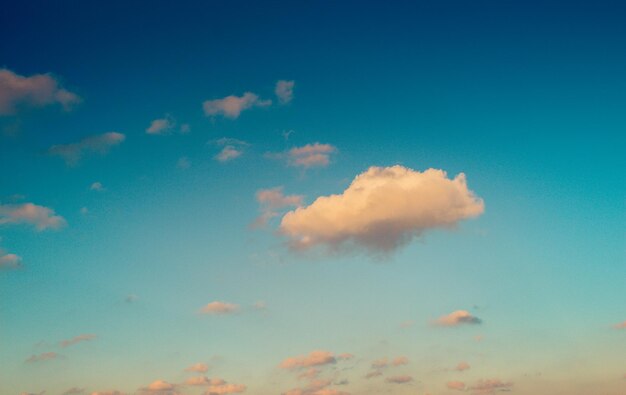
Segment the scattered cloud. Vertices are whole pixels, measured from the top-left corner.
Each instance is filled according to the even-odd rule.
[[[64,340],[60,342],[60,347],[65,348],[74,345],[81,342],[90,341],[97,338],[98,337],[94,334],[81,334],[70,339]]]
[[[56,214],[54,210],[50,208],[29,203],[23,203],[19,204],[0,204],[0,225],[21,224],[33,225],[37,231],[41,231],[49,229],[59,229],[67,224],[64,218]]]
[[[470,369],[470,365],[466,362],[462,361],[456,366],[455,370],[459,371],[463,371],[468,370]]]
[[[285,392],[281,395],[350,395],[349,393],[330,388],[327,388],[333,384],[330,380],[314,379],[309,382],[309,384],[302,388],[296,388]]]
[[[495,392],[504,391],[510,391],[514,383],[508,382],[503,382],[498,379],[491,379],[489,380],[481,380],[476,384],[468,388],[473,394],[480,395],[494,394]]]
[[[63,394],[61,395],[77,395],[82,394],[86,391],[85,390],[84,388],[73,387],[63,392]]]
[[[245,392],[247,388],[244,384],[237,384],[229,383],[224,380],[220,378],[212,378],[210,379],[204,376],[195,376],[187,379],[185,383],[190,386],[200,386],[207,387],[203,395],[221,395],[239,393]]]
[[[385,380],[387,383],[400,384],[404,384],[409,383],[413,381],[413,377],[406,375],[401,375],[399,376],[394,376],[386,378]]]
[[[249,146],[248,142],[232,138],[228,138],[224,137],[215,141],[214,143],[219,146],[223,147],[219,153],[214,156],[214,159],[222,163],[230,161],[239,157],[244,153],[245,147]]]
[[[439,318],[434,322],[435,325],[440,326],[452,327],[461,325],[468,324],[474,325],[482,323],[482,320],[468,312],[464,310],[458,310],[446,315]]]
[[[258,301],[254,303],[252,307],[257,310],[267,310],[267,305],[265,301]]]
[[[209,369],[208,365],[204,363],[197,363],[192,365],[185,369],[185,371],[190,372],[202,373],[206,373]]]
[[[61,105],[65,111],[70,111],[73,106],[83,101],[78,95],[65,89],[60,86],[59,81],[49,74],[36,74],[29,77],[22,76],[7,69],[0,69],[0,116],[15,115],[21,108],[40,108],[55,104]]]
[[[174,118],[171,115],[167,114],[162,118],[154,119],[146,130],[146,134],[157,135],[165,135],[170,134],[176,132],[183,134],[189,133],[190,129],[190,124],[182,124],[179,126]]]
[[[16,254],[10,253],[5,252],[4,250],[0,248],[0,270],[6,269],[7,270],[14,269],[18,269],[22,267],[22,258]]]
[[[92,392],[91,395],[126,395],[124,394],[126,393],[115,390],[110,390],[112,391],[102,391]]]
[[[91,190],[100,192],[105,190],[101,182],[95,182],[91,184],[90,189]]]
[[[290,103],[293,99],[293,91],[295,83],[293,80],[279,80],[276,84],[274,91],[279,100],[280,104],[286,104]]]
[[[74,143],[53,146],[48,149],[48,154],[61,157],[65,161],[68,166],[73,166],[77,165],[85,154],[92,153],[96,153],[102,155],[106,154],[111,148],[120,144],[126,139],[125,135],[117,132],[108,132],[103,134],[85,137],[78,142]]]
[[[126,296],[124,300],[125,300],[126,303],[132,303],[136,302],[139,298],[137,295],[133,294],[130,294]]]
[[[160,395],[181,395],[177,390],[177,386],[166,381],[162,380],[156,380],[147,386],[140,389],[140,392],[147,394]]]
[[[268,221],[272,218],[278,216],[278,211],[283,208],[288,207],[298,207],[302,205],[303,201],[303,195],[283,195],[283,187],[278,187],[258,190],[256,193],[256,199],[260,206],[261,215],[256,218],[252,225],[253,228],[260,228],[266,226]]]
[[[464,382],[456,381],[450,381],[446,383],[447,388],[449,389],[462,391],[463,390],[467,387],[466,386]]]
[[[191,163],[188,157],[182,157],[178,159],[176,166],[179,169],[187,169],[191,167]]]
[[[378,370],[373,370],[375,371],[368,372],[365,376],[366,379],[368,379],[376,377],[382,376],[382,371]]]
[[[214,301],[209,303],[201,309],[201,312],[205,314],[218,315],[222,315],[234,313],[239,310],[239,305],[218,301]]]
[[[89,214],[89,209],[86,207],[81,207],[79,211],[81,214],[85,216],[85,215]]]
[[[243,111],[254,107],[266,107],[272,104],[271,100],[261,100],[258,95],[250,92],[246,92],[241,96],[230,95],[220,99],[208,100],[203,103],[203,108],[205,115],[213,117],[219,115],[227,118],[234,119],[238,118]]]
[[[432,169],[421,172],[397,165],[390,167],[372,167],[356,177],[350,185],[342,194],[318,197],[311,205],[298,208],[285,214],[281,221],[280,232],[290,240],[290,246],[296,250],[304,250],[317,246],[324,246],[333,251],[343,246],[361,246],[371,252],[391,252],[427,231],[436,228],[453,228],[461,220],[478,216],[484,211],[484,203],[467,188],[465,176],[462,172],[453,179],[448,179],[445,171]]]
[[[308,355],[286,358],[288,359],[283,360],[279,366],[284,369],[298,369],[311,367],[315,366],[319,366],[336,363],[337,360],[333,353],[326,351],[321,351],[318,350],[310,352]]]
[[[31,363],[46,361],[55,359],[59,357],[58,353],[52,352],[47,352],[37,355],[33,355],[26,360],[26,362]]]
[[[623,321],[623,322],[615,324],[613,327],[615,329],[626,329],[626,321]]]

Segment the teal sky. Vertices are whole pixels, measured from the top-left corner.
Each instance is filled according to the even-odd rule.
[[[624,238],[626,183],[626,7],[618,1],[454,1],[434,2],[278,1],[108,2],[33,2],[0,5],[0,374],[0,394],[276,395],[473,394],[624,394],[626,390],[626,247]]]

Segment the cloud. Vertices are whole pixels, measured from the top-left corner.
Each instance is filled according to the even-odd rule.
[[[81,342],[90,341],[97,338],[98,337],[94,334],[83,334],[74,337],[70,339],[64,340],[60,342],[60,347],[65,348],[74,345]]]
[[[0,225],[21,224],[26,224],[34,226],[37,231],[41,231],[49,229],[59,229],[67,224],[64,218],[56,214],[54,210],[47,207],[36,205],[32,203],[22,203],[20,204],[0,204]]]
[[[290,103],[293,99],[293,91],[295,83],[293,80],[287,81],[289,80],[279,80],[276,84],[274,91],[279,100],[280,104],[286,104]]]
[[[241,384],[224,383],[219,385],[210,385],[208,389],[203,393],[206,395],[221,395],[246,392],[247,387],[245,385]]]
[[[390,365],[394,367],[406,365],[409,363],[408,358],[404,356],[394,358],[391,362]]]
[[[499,391],[509,391],[514,384],[510,382],[503,382],[498,379],[491,379],[489,380],[481,380],[476,384],[468,388],[473,394],[478,394],[482,395],[493,394]]]
[[[626,329],[626,321],[620,323],[618,323],[613,326],[614,329]]]
[[[337,360],[333,353],[326,351],[321,351],[318,350],[310,352],[308,355],[286,358],[288,359],[283,360],[279,366],[284,369],[298,369],[324,365],[336,363]]]
[[[22,258],[15,254],[10,253],[6,253],[3,249],[0,248],[0,270],[5,269],[18,269],[22,267]]]
[[[46,361],[55,359],[60,356],[57,353],[53,352],[48,352],[37,355],[33,355],[26,360],[26,362],[31,363]]]
[[[73,387],[63,392],[63,394],[61,395],[76,395],[83,394],[85,390],[84,388]]]
[[[122,143],[126,138],[124,134],[113,132],[108,132],[103,134],[86,137],[75,143],[60,145],[54,145],[48,149],[48,154],[55,156],[59,156],[65,161],[68,166],[72,166],[77,165],[85,154],[90,153],[96,153],[102,155],[106,154],[113,147]]]
[[[222,315],[234,313],[239,310],[239,305],[219,301],[215,301],[209,303],[201,309],[201,312],[205,314],[218,315]]]
[[[446,383],[446,385],[448,389],[457,390],[461,391],[465,389],[466,386],[465,383],[458,381],[450,381]]]
[[[376,377],[382,376],[383,372],[379,370],[375,370],[375,371],[368,372],[365,376],[366,379],[368,379]]]
[[[101,182],[95,182],[91,184],[90,189],[91,190],[100,192],[105,190]]]
[[[112,390],[110,391],[102,391],[92,392],[91,395],[125,395],[125,393],[116,390]]]
[[[203,363],[197,363],[193,365],[192,365],[185,369],[185,371],[190,372],[205,373],[207,372],[209,368],[207,364]]]
[[[224,117],[234,119],[238,118],[243,111],[254,107],[266,107],[272,104],[271,100],[261,100],[258,95],[250,92],[245,92],[243,96],[230,95],[220,99],[208,100],[203,103],[203,109],[206,116],[216,116],[220,115]]]
[[[256,195],[256,199],[260,206],[261,215],[253,222],[252,227],[257,228],[264,227],[270,219],[279,215],[277,211],[286,207],[297,207],[302,205],[303,201],[303,196],[299,195],[283,195],[283,187],[275,187],[273,188],[257,190]]]
[[[7,69],[0,69],[0,116],[15,115],[19,109],[28,107],[39,108],[55,104],[61,105],[65,111],[71,110],[73,106],[83,101],[78,95],[62,88],[57,80],[49,74],[36,74],[29,77],[25,77],[17,74]]]
[[[482,320],[475,316],[464,310],[458,310],[437,319],[434,324],[438,326],[445,326],[449,327],[458,326],[466,324],[471,324],[473,325],[482,323]]]
[[[133,294],[130,294],[126,296],[124,300],[125,300],[126,303],[132,303],[136,302],[139,298],[137,295]]]
[[[250,145],[246,142],[241,140],[230,138],[223,137],[215,141],[214,143],[219,146],[223,147],[221,151],[213,158],[222,163],[230,161],[239,157],[243,154],[245,147]]]
[[[332,383],[330,380],[312,379],[308,385],[302,388],[296,388],[283,393],[283,395],[351,395],[348,393],[330,388],[328,388]]]
[[[307,168],[318,167],[326,167],[330,162],[330,154],[335,153],[337,148],[329,144],[322,144],[315,142],[317,143],[310,144],[300,147],[294,147],[287,152],[288,164],[290,166]]]
[[[167,134],[171,132],[175,126],[174,120],[171,117],[167,116],[165,118],[161,118],[153,120],[150,125],[146,130],[146,134],[160,135]]]
[[[140,392],[145,394],[162,395],[183,395],[177,391],[177,386],[166,381],[162,380],[156,380],[147,386],[139,389]]]
[[[317,246],[324,246],[333,251],[343,246],[360,246],[371,252],[390,252],[405,244],[429,230],[437,228],[454,228],[460,220],[479,216],[484,210],[483,202],[467,188],[465,176],[462,172],[453,179],[448,179],[445,171],[432,169],[421,172],[397,165],[390,167],[372,167],[355,178],[347,189],[342,194],[318,197],[311,205],[299,208],[284,215],[281,221],[280,232],[289,239],[291,247],[296,250],[304,250]]]
[[[462,361],[456,366],[455,370],[459,371],[463,371],[468,370],[470,369],[470,365],[466,362]]]
[[[406,375],[402,375],[400,376],[395,376],[389,377],[384,380],[388,383],[399,384],[404,384],[409,383],[413,381],[413,377]]]
[[[176,166],[179,169],[187,169],[191,167],[191,163],[188,157],[182,157],[178,159]]]

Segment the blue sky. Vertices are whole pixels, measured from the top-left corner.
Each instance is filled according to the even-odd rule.
[[[522,394],[622,394],[625,390],[626,264],[624,242],[626,63],[626,8],[619,2],[328,2],[113,2],[97,5],[79,2],[4,4],[0,19],[0,335],[1,394],[107,394],[202,394],[229,393],[302,395],[494,393],[507,390]],[[196,376],[225,381],[192,385],[187,381]],[[184,370],[195,363],[208,364],[207,372]],[[465,173],[467,184],[456,182],[458,173]],[[79,337],[64,348],[60,342]]]

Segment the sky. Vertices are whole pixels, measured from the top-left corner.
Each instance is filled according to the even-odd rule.
[[[626,393],[626,206],[626,4],[618,1],[208,1],[3,2],[0,21],[0,394],[66,395],[321,395],[590,394],[617,395]]]

